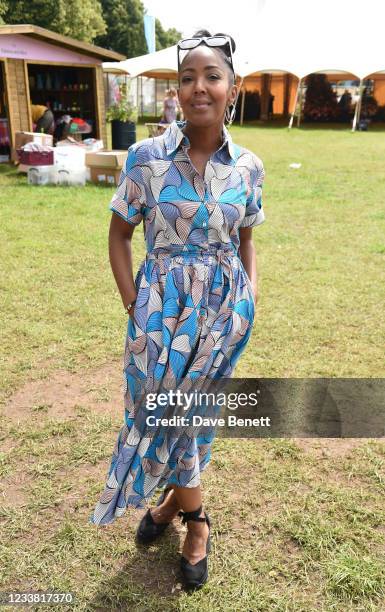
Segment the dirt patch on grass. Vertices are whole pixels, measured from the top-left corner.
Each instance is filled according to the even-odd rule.
[[[293,440],[303,452],[322,458],[341,457],[348,455],[351,450],[363,445],[366,443],[367,439],[359,438],[294,438]]]
[[[78,407],[86,409],[90,413],[115,416],[123,414],[123,378],[120,361],[106,364],[94,370],[80,373],[73,373],[63,370],[57,371],[50,378],[26,383],[9,398],[5,408],[5,413],[12,423],[42,423],[47,419],[64,420],[78,416]],[[89,490],[91,485],[94,490],[100,483],[100,494],[104,488],[108,459],[94,464],[68,466],[61,472],[57,472],[54,476],[58,486],[65,482],[74,484],[62,494],[60,507],[70,513],[86,514],[90,512]],[[367,439],[303,438],[296,438],[292,441],[305,455],[326,460],[336,458],[348,457],[350,451],[365,444]],[[13,472],[4,479],[0,491],[0,501],[7,507],[25,507],[29,500],[29,490],[32,480],[27,474]],[[245,493],[248,489],[240,482],[237,490],[229,491],[226,502],[226,509],[230,511],[228,519],[229,528],[239,535],[243,530],[245,517],[238,517],[237,506],[245,507]],[[275,514],[280,501],[261,497],[259,501],[259,512]],[[309,485],[304,483],[296,483],[296,495],[309,493]],[[46,521],[51,513],[57,512],[57,508],[42,510]],[[216,470],[214,460],[211,474],[220,477],[221,469]],[[205,492],[206,499],[211,497],[210,486]],[[329,480],[336,480],[335,474],[329,474]],[[239,472],[242,475],[242,460],[238,457],[241,464]],[[98,500],[98,492],[90,506]],[[344,476],[338,475],[341,480],[349,480]],[[228,452],[228,448],[225,459],[229,461]],[[137,523],[137,515],[132,520]],[[354,486],[356,481],[348,483]],[[217,455],[214,450],[213,460]]]
[[[123,415],[123,396],[121,364],[119,362],[106,364],[95,370],[82,373],[72,373],[63,370],[57,371],[51,377],[26,383],[9,397],[3,411],[13,425],[43,425],[47,419],[62,421],[79,416],[78,408],[86,409],[88,413],[116,416]],[[13,459],[15,451],[19,449],[24,441],[20,440],[16,442],[14,437],[4,434],[1,443],[1,449],[12,461],[10,471],[2,477],[0,487],[0,505],[6,508],[24,508],[30,503],[31,487],[38,477],[18,468],[17,459]],[[71,489],[65,497],[65,504],[74,511],[82,508],[90,482],[100,482],[101,493],[103,487],[108,464],[106,459],[95,465],[88,463],[73,468],[68,466],[53,476],[58,484],[64,481],[74,482],[78,485]],[[38,458],[30,456],[27,465],[32,466],[39,461],[48,459],[44,450]],[[49,459],[52,458],[53,447],[51,442]]]
[[[28,420],[39,421],[45,418],[53,418],[59,420],[64,420],[78,415],[76,409],[80,407],[86,408],[89,412],[114,415],[123,414],[123,377],[121,360],[106,364],[94,370],[86,370],[80,373],[73,373],[63,370],[56,371],[51,377],[36,381],[31,381],[25,384],[9,397],[4,408],[5,415],[14,423],[21,422]],[[320,458],[344,457],[353,449],[365,444],[367,440],[359,438],[293,438],[293,442],[304,452]]]
[[[59,370],[49,378],[26,383],[8,398],[3,413],[14,423],[32,419],[36,421],[46,418],[53,418],[59,420],[65,420],[76,415],[76,407],[83,406],[94,413],[116,415],[120,407],[123,415],[123,376],[120,361],[106,364],[96,370],[79,373],[73,373],[63,370]]]
[[[28,488],[31,482],[31,478],[21,471],[17,474],[13,474],[12,476],[6,477],[1,479],[0,490],[0,506],[7,508],[21,508],[28,505]]]
[[[57,473],[53,477],[58,489],[64,484],[71,484],[66,492],[60,495],[60,508],[71,514],[77,512],[89,512],[89,493],[90,485],[100,483],[100,494],[103,490],[108,463],[104,460],[94,464],[86,464],[68,468]],[[4,508],[17,508],[26,507],[33,502],[32,491],[33,485],[38,481],[38,477],[34,477],[19,469],[1,480],[0,487],[0,505]],[[39,509],[39,515],[44,516],[44,523],[47,527],[48,516],[57,514],[58,507],[55,502],[51,507]],[[95,505],[99,496],[95,495]]]

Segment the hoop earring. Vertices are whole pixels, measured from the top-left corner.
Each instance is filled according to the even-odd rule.
[[[225,121],[227,124],[227,126],[230,126],[234,120],[236,112],[236,106],[233,102],[233,104],[226,107],[225,115],[224,117]],[[230,109],[231,105],[232,107],[231,112]]]

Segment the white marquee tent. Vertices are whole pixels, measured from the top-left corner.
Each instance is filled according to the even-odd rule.
[[[360,80],[360,94],[362,94],[362,83],[364,79],[378,77],[384,80],[383,91],[385,97],[385,77],[379,75],[385,75],[385,47],[383,43],[383,26],[385,14],[385,3],[380,0],[368,0],[364,3],[355,0],[323,1],[304,4],[302,0],[294,0],[290,3],[279,0],[267,0],[258,15],[257,26],[253,28],[253,19],[246,20],[249,24],[242,36],[235,34],[234,38],[238,41],[234,61],[236,71],[241,80],[257,74],[293,75],[298,82],[295,98],[293,95],[291,126],[298,93],[303,78],[311,73],[320,72],[330,75],[347,75],[346,79]],[[119,62],[109,62],[102,64],[105,70],[120,70],[132,76],[144,75],[162,78],[175,78],[177,67],[177,57],[176,46],[157,52]],[[358,102],[353,130],[356,124],[360,107]]]

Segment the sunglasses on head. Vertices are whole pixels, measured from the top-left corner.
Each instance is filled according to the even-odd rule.
[[[210,47],[228,47],[229,51],[227,58],[229,61],[230,67],[235,75],[233,64],[232,46],[231,41],[229,37],[224,35],[217,35],[217,36],[190,38],[181,40],[177,43],[178,67],[178,73],[180,70],[180,51],[185,50],[190,50],[198,46],[203,43]]]

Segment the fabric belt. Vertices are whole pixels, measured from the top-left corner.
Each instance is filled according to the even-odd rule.
[[[206,248],[200,248],[193,250],[187,250],[178,245],[169,245],[165,248],[160,247],[147,252],[146,258],[153,259],[173,257],[198,257],[205,264],[204,269],[204,283],[200,314],[200,319],[202,323],[207,312],[209,285],[209,275],[208,264],[210,263],[209,258],[214,256],[226,271],[230,281],[230,290],[228,296],[230,297],[232,304],[228,304],[228,308],[233,308],[235,304],[236,288],[236,281],[234,277],[234,265],[230,258],[233,257],[238,257],[238,252],[235,247],[224,242],[222,245],[213,245]]]
[[[227,256],[231,255],[236,256],[238,253],[234,246],[228,245],[226,243],[218,246],[214,245],[207,248],[199,248],[192,250],[187,250],[178,245],[170,245],[165,248],[160,247],[147,252],[147,256],[151,258],[162,257],[187,256],[196,256],[213,255],[219,257]]]

